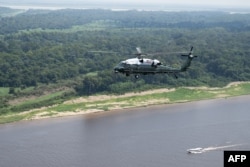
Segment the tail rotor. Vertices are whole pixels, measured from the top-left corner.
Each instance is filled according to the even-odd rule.
[[[182,56],[192,58],[196,57],[198,56],[194,56],[193,53],[193,47],[192,45],[189,53],[185,55],[180,55]]]

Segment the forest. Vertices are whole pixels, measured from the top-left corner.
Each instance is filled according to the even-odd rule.
[[[117,11],[97,9],[82,10],[78,9],[50,10],[37,10],[19,11],[7,8],[0,8],[0,108],[0,112],[25,110],[30,107],[16,108],[11,105],[11,101],[17,98],[38,95],[43,95],[48,92],[64,91],[53,100],[48,100],[43,103],[39,102],[30,108],[37,107],[58,102],[70,97],[82,95],[86,96],[98,93],[113,94],[120,94],[131,91],[141,91],[147,89],[162,87],[195,86],[223,86],[232,81],[250,81],[250,75],[250,14],[233,14],[226,12],[213,11],[209,12],[175,12],[153,11]],[[161,52],[165,54],[154,56],[165,64],[178,67],[186,60],[174,52],[188,52],[192,45],[194,49],[194,54],[199,57],[192,62],[191,68],[187,72],[180,74],[178,79],[170,75],[146,75],[137,80],[132,76],[127,77],[121,74],[114,74],[113,67],[121,61],[129,58],[133,58],[138,46],[146,53],[154,53]]]

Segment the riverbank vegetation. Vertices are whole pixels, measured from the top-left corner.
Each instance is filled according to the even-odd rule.
[[[220,98],[226,98],[235,96],[246,95],[250,94],[250,83],[240,83],[232,83],[225,87],[221,88],[195,87],[183,87],[168,89],[158,89],[136,93],[129,93],[122,95],[98,95],[75,98],[75,99],[65,101],[52,106],[35,109],[24,112],[18,113],[11,113],[5,114],[0,117],[0,123],[5,123],[23,120],[42,119],[42,118],[55,117],[92,113],[100,112],[104,112],[129,108],[140,107],[147,107],[153,105],[180,103],[201,100]]]
[[[68,109],[77,110],[79,106],[67,106],[64,102],[81,96],[104,95],[111,96],[124,94],[128,92],[140,92],[159,88],[176,89],[175,94],[185,94],[181,97],[193,92],[180,87],[194,86],[222,87],[233,81],[250,81],[250,60],[249,56],[250,30],[250,14],[232,14],[225,12],[184,12],[142,11],[80,10],[73,9],[55,10],[31,10],[25,11],[0,8],[0,118],[10,114],[28,111],[33,109],[55,105],[58,111],[64,111]],[[194,45],[194,54],[199,57],[192,62],[191,68],[187,72],[180,74],[178,79],[170,75],[151,75],[141,76],[137,81],[133,76],[127,77],[123,75],[113,73],[113,67],[121,61],[133,57],[137,46],[141,47],[144,53],[157,53],[161,52],[166,54],[151,57],[161,60],[163,64],[171,65],[176,67],[181,65],[185,59],[181,58],[179,54],[172,52],[187,52]],[[106,110],[113,108],[107,104],[96,108]],[[96,107],[93,101],[92,110]],[[194,94],[202,99],[202,95]],[[127,102],[124,107],[131,105]],[[210,96],[214,98],[213,94],[205,95]],[[148,102],[153,100],[149,97]]]

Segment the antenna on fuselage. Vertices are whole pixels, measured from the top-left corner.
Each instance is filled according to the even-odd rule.
[[[136,55],[140,62],[143,63],[143,57],[147,55],[148,54],[142,53],[142,52],[140,47],[136,47],[137,53],[133,54]]]

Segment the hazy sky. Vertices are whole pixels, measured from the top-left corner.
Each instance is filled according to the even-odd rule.
[[[117,4],[121,3],[128,4],[128,3],[133,4],[138,4],[138,3],[142,4],[144,3],[157,5],[158,4],[167,4],[165,5],[169,4],[188,5],[203,5],[222,6],[239,6],[246,7],[246,6],[250,7],[250,0],[61,0],[61,2],[64,1],[75,2],[73,1],[82,2],[98,2],[103,3],[107,2]],[[52,1],[54,0],[50,0]]]
[[[159,5],[183,5],[181,6],[188,5],[201,5],[206,6],[206,5],[210,6],[227,7],[250,7],[250,0],[0,0],[0,4],[7,3],[15,3],[16,5],[21,4],[28,3],[26,2],[34,4],[37,3],[43,4],[41,3],[47,3],[51,4],[53,3],[60,4],[64,3],[69,4],[76,4],[78,3],[82,5],[85,4],[100,4],[100,5],[109,3],[110,4],[120,4],[118,5],[127,4],[132,4],[130,5],[137,4],[141,5],[145,4],[146,5],[151,4],[155,6]]]

